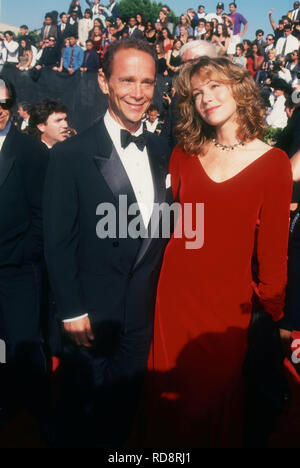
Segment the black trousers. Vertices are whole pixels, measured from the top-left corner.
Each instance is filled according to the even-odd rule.
[[[76,347],[67,338],[65,341],[62,362],[62,399],[58,409],[57,425],[58,429],[58,438],[57,445],[61,447],[86,447],[101,448],[122,447],[131,431],[140,398],[152,334],[152,326],[146,329],[123,333],[119,326],[113,323],[102,323],[98,330],[94,325],[93,330],[96,337],[96,345],[92,348]]]
[[[15,409],[19,406],[25,406],[33,412],[36,417],[41,418],[46,410],[45,398],[46,390],[47,361],[44,352],[41,331],[41,313],[40,302],[41,282],[39,265],[32,263],[17,267],[6,268],[0,270],[0,339],[4,341],[6,349],[6,363],[0,365],[0,407]]]

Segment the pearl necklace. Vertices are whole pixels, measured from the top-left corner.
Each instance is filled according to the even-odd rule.
[[[217,147],[223,150],[224,151],[232,151],[236,148],[238,147],[242,147],[246,144],[243,142],[239,142],[233,145],[226,145],[221,143],[216,140],[216,138],[213,138],[212,141],[216,147]]]

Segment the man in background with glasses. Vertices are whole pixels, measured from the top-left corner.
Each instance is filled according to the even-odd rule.
[[[37,140],[18,131],[11,121],[12,110],[16,98],[14,87],[4,77],[0,76],[0,339],[6,343],[6,364],[0,365],[0,423],[21,407],[25,407],[39,419],[45,417],[45,384],[47,365],[41,337],[40,294],[40,264],[43,249],[41,204],[44,181],[48,160],[48,149]]]

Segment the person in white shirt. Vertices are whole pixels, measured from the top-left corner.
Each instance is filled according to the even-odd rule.
[[[286,104],[285,92],[287,89],[287,85],[285,81],[281,79],[277,78],[272,81],[272,86],[274,90],[273,93],[275,100],[274,104],[271,108],[266,120],[267,125],[273,128],[285,128],[287,124],[288,119],[285,110],[285,102]]]
[[[282,57],[278,57],[277,61],[280,67],[280,69],[278,73],[278,77],[284,80],[289,84],[291,84],[292,80],[292,76],[290,72],[285,66],[286,64],[286,60],[284,56],[280,56]]]
[[[205,16],[206,21],[211,22],[213,18],[218,19],[216,20],[220,23],[223,23],[222,15],[224,11],[224,3],[220,2],[219,1],[216,7],[216,13],[210,13]]]
[[[149,132],[153,133],[155,132],[159,134],[161,133],[161,127],[158,131],[159,119],[159,111],[158,107],[154,104],[151,104],[147,112],[147,117],[144,122],[144,128]]]
[[[292,35],[292,27],[289,23],[284,26],[284,37],[281,37],[277,42],[276,47],[276,51],[277,55],[282,55],[286,56],[287,54],[291,53],[299,48],[299,41],[296,37]]]
[[[7,60],[6,58],[7,63],[12,63],[17,64],[19,60],[19,43],[14,40],[14,35],[12,31],[6,31],[4,35],[5,35],[4,45],[7,51]]]
[[[84,18],[83,18],[79,20],[78,29],[78,34],[79,44],[85,51],[86,47],[86,42],[89,37],[89,32],[93,29],[93,25],[92,14],[90,9],[86,9],[84,13]]]
[[[4,65],[7,59],[7,50],[4,44],[4,39],[0,38],[0,66]]]

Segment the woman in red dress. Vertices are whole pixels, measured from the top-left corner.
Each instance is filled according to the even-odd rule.
[[[256,291],[265,310],[277,322],[283,314],[289,218],[292,181],[290,163],[285,153],[260,141],[264,126],[264,115],[258,91],[248,72],[225,58],[212,59],[205,57],[182,71],[177,84],[180,117],[176,132],[179,143],[172,154],[170,167],[173,195],[182,207],[174,234],[166,249],[158,289],[153,344],[149,360],[148,415],[145,446],[157,447],[240,447],[242,434],[243,394],[242,371],[247,349],[248,330],[251,317],[253,292]],[[254,285],[251,272],[251,262],[257,233],[257,256],[259,268],[259,283]],[[198,242],[191,243],[189,229],[188,206],[193,206],[193,229],[197,232]],[[204,204],[204,223],[201,216],[196,217],[196,203]],[[185,235],[180,236],[180,225]]]

